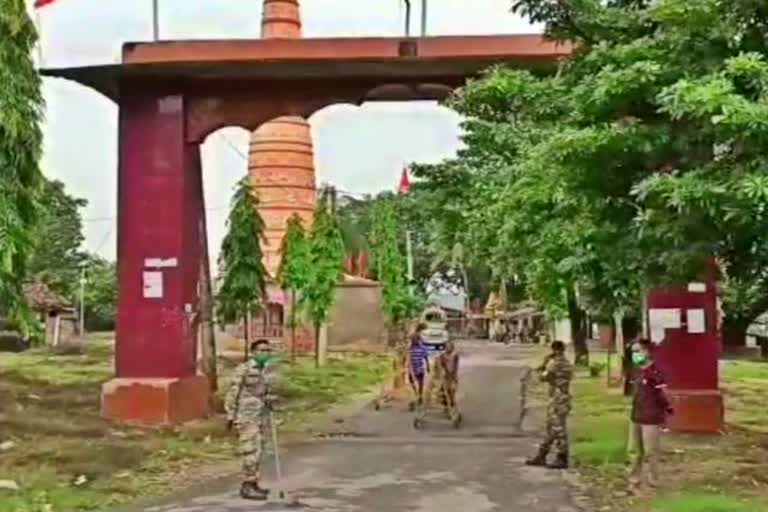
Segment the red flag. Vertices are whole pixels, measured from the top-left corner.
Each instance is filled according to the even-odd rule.
[[[398,193],[405,194],[409,192],[411,185],[408,175],[408,169],[404,167],[401,177],[398,189]]]
[[[57,0],[35,0],[34,5],[35,8],[41,8],[46,6],[55,2]]]

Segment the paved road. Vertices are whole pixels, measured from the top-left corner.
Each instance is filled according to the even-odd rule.
[[[412,429],[412,415],[402,408],[387,408],[377,412],[370,407],[335,425],[327,435],[310,443],[289,447],[284,455],[284,483],[289,499],[296,498],[308,512],[498,512],[506,511],[545,512],[575,512],[579,510],[571,501],[567,473],[524,466],[523,461],[533,450],[537,436],[520,427],[520,379],[524,372],[522,360],[531,353],[523,348],[464,343],[461,348],[465,356],[462,369],[460,401],[465,423],[456,431],[442,421],[433,422],[420,431]],[[229,480],[210,484],[203,494],[148,508],[142,512],[190,512],[280,511],[296,510],[278,502],[263,504],[244,501],[237,497],[237,482]]]

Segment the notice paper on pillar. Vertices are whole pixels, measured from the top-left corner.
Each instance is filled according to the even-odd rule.
[[[673,329],[681,327],[681,310],[678,308],[665,308],[663,309],[650,309],[648,318],[651,341],[658,344],[664,340],[666,329]]]
[[[163,274],[159,271],[143,271],[143,298],[163,298]]]
[[[687,315],[687,329],[688,333],[697,334],[701,334],[706,332],[705,315],[705,311],[702,309],[688,309],[686,313]]]

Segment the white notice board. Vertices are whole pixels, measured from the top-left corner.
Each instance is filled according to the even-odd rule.
[[[655,309],[649,309],[649,328],[652,342],[659,343],[664,339],[666,329],[681,328],[681,310],[678,308],[663,308]]]
[[[159,271],[143,271],[143,298],[163,298],[163,274]]]
[[[704,309],[688,309],[687,312],[687,329],[688,333],[700,334],[706,332],[705,313]]]

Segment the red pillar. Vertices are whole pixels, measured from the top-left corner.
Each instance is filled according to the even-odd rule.
[[[670,420],[670,428],[677,431],[688,432],[719,433],[724,429],[724,411],[723,398],[719,388],[719,357],[721,353],[721,346],[717,282],[713,279],[700,283],[692,283],[687,288],[679,289],[653,290],[648,297],[649,328],[653,328],[652,311],[665,310],[675,316],[679,315],[679,327],[664,329],[664,341],[658,346],[656,358],[666,376],[675,413]],[[703,313],[704,319],[703,333],[699,327],[697,319]]]
[[[119,292],[115,362],[116,377],[102,387],[102,413],[106,418],[135,423],[157,425],[177,423],[205,416],[208,408],[208,386],[205,377],[196,374],[196,359],[199,319],[199,298],[198,284],[204,239],[199,231],[204,214],[199,146],[186,142],[184,97],[180,95],[124,95],[120,101],[118,191],[118,264]]]

